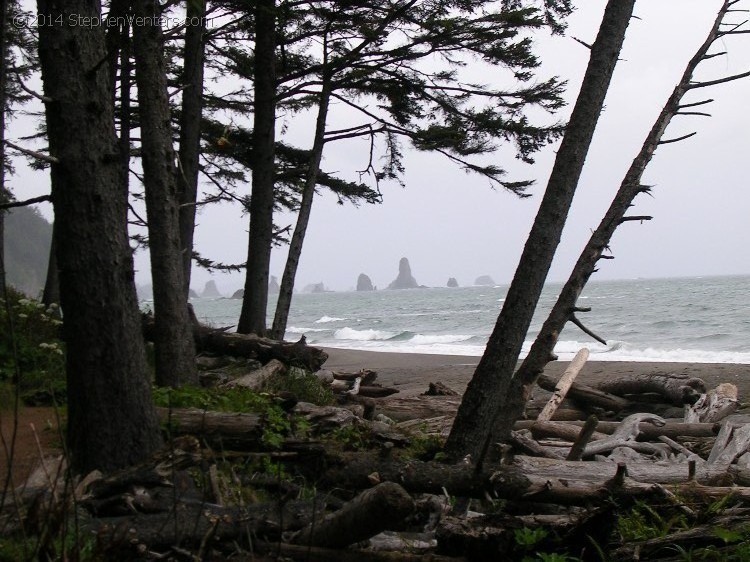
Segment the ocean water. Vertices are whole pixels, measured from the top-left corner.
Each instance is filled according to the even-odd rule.
[[[750,276],[650,279],[590,282],[579,300],[578,306],[592,308],[591,312],[578,314],[585,325],[607,341],[607,345],[600,344],[569,323],[563,331],[555,351],[561,359],[569,359],[583,346],[589,347],[592,360],[750,363]],[[309,343],[322,346],[388,352],[422,353],[481,356],[507,292],[507,286],[488,287],[437,288],[389,291],[295,294],[285,339],[296,340],[304,333]],[[193,299],[197,318],[216,326],[232,326],[238,322],[241,301],[229,299]],[[523,351],[528,350],[562,285],[551,283],[545,288]],[[274,300],[269,303],[269,325],[275,305]]]

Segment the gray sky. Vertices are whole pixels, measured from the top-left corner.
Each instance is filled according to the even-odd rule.
[[[358,274],[367,273],[377,287],[384,287],[397,276],[399,258],[408,257],[418,283],[444,287],[449,277],[456,277],[461,285],[470,285],[478,275],[490,274],[498,284],[510,281],[554,160],[554,145],[538,155],[533,167],[516,162],[508,150],[495,157],[509,172],[509,179],[536,179],[532,198],[521,200],[506,192],[492,190],[484,179],[467,174],[440,156],[409,152],[406,158],[405,188],[392,184],[382,185],[383,205],[355,207],[338,205],[333,197],[325,195],[316,199],[297,280],[297,288],[319,281],[335,291],[354,288]],[[748,251],[750,192],[747,188],[750,127],[750,79],[692,92],[685,101],[716,100],[706,108],[713,118],[677,117],[667,132],[667,139],[697,130],[695,138],[659,148],[643,179],[654,186],[653,197],[640,196],[633,213],[655,216],[649,223],[627,223],[619,229],[611,246],[616,259],[604,261],[594,279],[733,274],[750,274]],[[624,50],[616,71],[550,279],[565,280],[591,230],[595,228],[650,127],[694,51],[702,43],[721,3],[717,0],[640,0],[627,34]],[[247,245],[247,220],[236,207],[224,205],[203,210],[198,217],[197,249],[204,255],[224,262],[243,262]],[[556,75],[568,80],[568,105],[559,116],[566,119],[579,88],[589,51],[568,37],[542,36],[535,38],[543,64],[539,78]],[[700,66],[698,79],[711,79],[750,70],[750,49],[744,36],[725,38],[721,47],[729,52]],[[323,169],[350,175],[366,162],[361,143],[331,144],[324,155]],[[590,43],[594,40],[606,1],[584,0],[569,21],[569,34]],[[46,178],[21,169],[12,183],[18,199],[47,191]],[[244,284],[242,274],[217,274],[213,276],[222,292],[230,293]],[[313,131],[294,126],[305,121],[296,120],[289,129],[290,138],[301,147],[309,144]],[[140,254],[136,261],[138,283],[149,283],[147,258]],[[271,274],[282,276],[285,249],[274,251]],[[193,286],[200,290],[210,274],[194,269]],[[477,68],[481,80],[492,84],[492,76]],[[277,217],[279,225],[293,224],[294,217]]]

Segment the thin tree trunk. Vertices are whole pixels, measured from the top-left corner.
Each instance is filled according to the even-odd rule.
[[[679,82],[670,96],[626,174],[617,193],[604,217],[584,248],[573,270],[527,356],[514,376],[507,402],[497,419],[494,432],[496,436],[505,435],[521,415],[530,392],[551,356],[560,333],[568,321],[575,318],[577,300],[601,257],[617,227],[627,220],[625,216],[636,196],[651,189],[641,184],[643,173],[650,162],[671,120],[681,109],[680,102],[686,92],[690,90],[693,73],[719,36],[721,23],[729,8],[729,2],[725,1],[705,41],[689,62]]]
[[[59,161],[51,166],[52,191],[57,239],[57,258],[60,269],[61,303],[65,311],[64,332],[67,354],[68,429],[67,437],[73,469],[80,473],[95,469],[112,470],[145,460],[162,444],[158,419],[152,402],[135,289],[132,255],[127,232],[127,201],[122,188],[124,179],[119,162],[111,89],[107,67],[101,65],[105,45],[103,28],[61,25],[39,27],[39,51],[45,95],[52,100],[46,103],[47,127],[51,154]],[[68,0],[64,3],[48,0],[38,0],[38,10],[45,21],[68,21],[71,16],[97,18],[101,16],[101,4],[87,0]]]
[[[156,330],[155,352],[157,384],[174,387],[198,383],[192,327],[183,293],[184,286],[179,229],[179,212],[177,188],[177,172],[172,144],[166,74],[163,53],[163,39],[159,18],[160,10],[156,0],[138,0],[134,5],[134,14],[144,18],[146,25],[136,25],[133,30],[142,142],[142,156],[148,225]]]
[[[282,278],[271,335],[275,339],[281,340],[284,336],[291,304],[296,274],[309,221],[315,193],[325,141],[325,132],[328,109],[330,104],[331,84],[331,76],[324,76],[320,99],[313,145],[309,161],[306,179],[294,232],[290,243],[287,260]]]
[[[609,0],[597,38],[591,49],[591,56],[578,98],[556,158],[546,190],[500,314],[485,351],[463,397],[454,425],[446,443],[446,454],[454,459],[469,454],[480,463],[491,437],[497,411],[503,410],[509,397],[507,393],[522,346],[558,244],[619,54],[633,9],[635,0]]]
[[[252,176],[252,195],[250,205],[250,222],[245,287],[241,313],[237,330],[241,333],[253,333],[265,337],[270,261],[273,238],[274,182],[275,168],[275,114],[276,104],[275,39],[276,11],[275,0],[258,0],[256,4],[255,19],[256,36],[255,55],[253,154],[255,163]]]
[[[205,10],[205,0],[187,2],[187,21],[190,22],[185,31],[184,64],[181,84],[185,88],[182,93],[182,106],[180,116],[180,125],[178,187],[180,208],[179,213],[180,236],[183,268],[184,288],[183,299],[187,302],[189,294],[191,275],[199,169],[200,144],[205,47],[203,43]]]

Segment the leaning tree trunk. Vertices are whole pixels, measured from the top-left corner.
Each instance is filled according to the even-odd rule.
[[[60,301],[60,293],[59,270],[56,255],[55,222],[53,222],[52,229],[52,235],[50,245],[48,263],[42,299],[42,303],[48,308],[53,304],[59,305]],[[56,316],[60,315],[58,310]]]
[[[319,106],[313,145],[309,160],[306,179],[294,232],[290,244],[286,263],[283,275],[271,333],[271,337],[279,340],[283,339],[286,329],[296,274],[309,221],[325,142],[326,119],[330,102],[331,86],[331,77],[326,74],[323,78],[323,83],[319,98]]]
[[[546,190],[500,314],[485,351],[467,388],[446,444],[447,455],[455,459],[470,453],[475,460],[480,460],[491,437],[496,413],[504,409],[508,397],[507,393],[522,346],[558,244],[619,54],[633,9],[635,0],[610,0],[607,5],[599,33],[591,49],[591,56],[578,98],[556,158]]]
[[[111,470],[145,460],[161,445],[159,424],[151,397],[135,289],[132,255],[127,232],[127,201],[122,188],[124,180],[117,156],[118,150],[114,124],[114,112],[107,68],[101,64],[105,48],[103,28],[61,25],[39,27],[39,50],[46,103],[46,120],[51,155],[58,161],[51,166],[52,194],[58,239],[57,258],[60,269],[61,303],[65,312],[64,331],[67,353],[68,428],[67,438],[73,469],[81,473],[96,469]],[[69,0],[64,3],[47,0],[38,0],[38,10],[44,21],[70,21],[69,17],[101,17],[101,4],[87,0]]]
[[[250,205],[250,221],[246,275],[242,308],[237,330],[241,333],[253,333],[265,337],[270,261],[273,239],[273,217],[274,203],[276,79],[275,64],[275,0],[258,0],[256,4],[255,17],[256,41],[255,45],[253,150],[254,164],[252,179],[252,195]]]
[[[184,89],[182,93],[182,104],[180,116],[179,165],[178,181],[180,209],[179,220],[184,284],[183,300],[187,303],[190,286],[198,185],[204,66],[205,46],[203,40],[205,29],[205,0],[198,0],[187,3],[186,19],[189,23],[185,32],[184,63],[181,82]]]
[[[501,438],[509,433],[517,419],[521,417],[532,388],[545,366],[551,358],[560,333],[569,320],[581,326],[574,313],[582,311],[576,307],[577,301],[585,285],[595,270],[616,229],[624,222],[635,220],[647,220],[652,217],[626,215],[637,195],[649,192],[650,188],[641,183],[643,174],[659,144],[673,142],[661,140],[667,127],[675,115],[707,115],[690,111],[679,111],[698,104],[680,104],[684,94],[702,84],[692,82],[693,73],[700,62],[710,57],[707,52],[722,35],[721,24],[731,5],[731,1],[725,0],[705,41],[688,63],[683,75],[671,94],[627,172],[606,214],[586,245],[526,358],[514,376],[505,406],[498,414],[493,434]]]
[[[166,73],[163,54],[163,38],[159,19],[160,9],[156,0],[140,0],[134,4],[134,14],[143,18],[147,25],[136,25],[133,30],[142,142],[142,153],[154,300],[154,312],[156,327],[155,351],[157,384],[174,387],[198,383],[192,327],[183,292],[184,285],[179,230],[179,209],[177,189],[177,174],[172,143]]]

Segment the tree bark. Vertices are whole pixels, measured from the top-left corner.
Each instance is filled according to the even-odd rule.
[[[142,153],[154,300],[156,381],[159,385],[177,387],[198,382],[192,328],[183,292],[184,283],[179,230],[179,209],[177,189],[177,174],[172,143],[166,73],[163,55],[163,40],[159,17],[161,12],[156,0],[137,0],[134,4],[134,15],[144,18],[145,25],[136,25],[133,30],[142,142]]]
[[[501,435],[508,431],[523,408],[532,385],[551,358],[552,351],[565,324],[572,319],[577,311],[576,303],[586,283],[595,270],[598,262],[609,245],[612,236],[619,225],[627,221],[626,214],[638,194],[650,192],[650,188],[641,183],[642,175],[650,162],[671,120],[681,109],[680,102],[684,94],[696,86],[691,83],[693,73],[699,63],[703,60],[712,44],[720,37],[720,26],[731,4],[725,0],[706,40],[689,62],[680,81],[674,89],[626,174],[617,193],[604,217],[584,248],[569,278],[563,287],[557,300],[524,361],[516,373],[508,393],[509,401],[496,425],[496,434]]]
[[[250,205],[250,221],[244,297],[237,331],[244,334],[251,333],[261,336],[266,336],[266,323],[270,261],[273,239],[274,186],[275,166],[275,121],[276,99],[275,45],[276,7],[275,0],[257,0],[255,11],[256,42],[255,47],[253,157],[254,165],[252,177],[252,195]]]
[[[456,459],[470,453],[477,462],[481,461],[493,436],[501,439],[509,434],[509,429],[495,420],[508,417],[508,404],[523,400],[524,404],[528,397],[511,397],[508,391],[516,364],[534,312],[557,247],[622,45],[635,0],[609,0],[597,38],[591,49],[591,56],[578,98],[556,158],[546,190],[500,314],[485,351],[467,388],[445,448],[447,456]]]
[[[55,223],[53,220],[52,236],[50,246],[49,256],[44,289],[42,299],[43,304],[47,307],[53,304],[60,304],[59,268],[58,268],[56,256]]]
[[[39,51],[45,95],[52,100],[45,103],[50,152],[59,161],[51,166],[52,194],[58,239],[57,259],[60,270],[61,305],[65,311],[64,336],[66,343],[68,410],[67,440],[73,469],[81,474],[96,469],[111,470],[144,460],[161,445],[159,425],[151,397],[134,282],[132,255],[127,232],[127,205],[114,125],[114,111],[107,67],[100,65],[105,49],[103,28],[61,25],[39,27]],[[38,10],[45,21],[69,21],[70,17],[101,17],[101,4],[87,0],[70,0],[64,3],[38,0]]]
[[[325,142],[326,123],[331,93],[331,77],[325,72],[319,98],[318,111],[314,140],[309,160],[307,173],[296,224],[289,247],[287,259],[280,288],[271,334],[272,338],[282,340],[286,330],[287,322],[292,299],[296,274],[309,221]]]
[[[0,126],[0,204],[6,203],[8,199],[8,191],[5,186],[5,162],[6,158],[5,137],[7,96],[7,76],[8,28],[7,24],[8,14],[8,2],[3,0],[0,10]],[[5,210],[0,209],[0,295],[5,299],[6,285],[5,254]]]
[[[180,208],[179,219],[184,285],[184,301],[188,300],[190,286],[198,186],[203,88],[205,45],[203,39],[205,28],[205,0],[187,2],[186,19],[188,23],[185,33],[184,62],[181,85],[185,88],[182,92],[182,104],[180,116],[179,161],[178,188]]]

